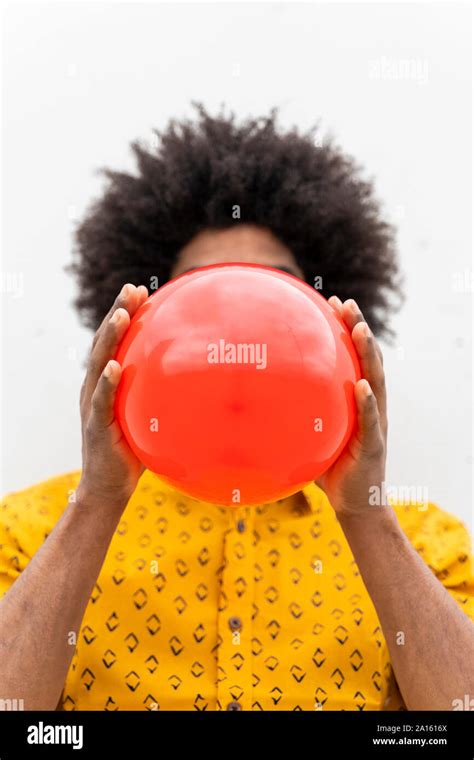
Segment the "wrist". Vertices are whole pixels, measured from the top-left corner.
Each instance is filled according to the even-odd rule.
[[[350,532],[355,533],[362,531],[367,532],[368,529],[375,534],[379,529],[385,533],[400,530],[398,521],[394,510],[390,505],[378,506],[373,506],[367,505],[365,508],[336,512],[337,518],[345,534]]]
[[[338,516],[339,523],[361,573],[365,580],[368,573],[372,571],[374,567],[380,569],[392,564],[395,556],[399,561],[405,556],[409,546],[407,539],[400,526],[396,514],[391,506],[374,506],[364,513],[344,514]]]
[[[120,515],[124,510],[130,498],[117,493],[103,492],[99,489],[95,487],[85,479],[81,480],[77,487],[72,501],[77,509],[82,512],[90,510],[95,513],[105,514]]]

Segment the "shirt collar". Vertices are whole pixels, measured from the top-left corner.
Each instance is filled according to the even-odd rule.
[[[323,506],[327,501],[326,493],[313,481],[301,489],[306,507],[302,513],[302,516],[321,512]],[[170,490],[170,487],[155,474],[148,470],[146,470],[141,479],[142,486],[146,480],[152,485],[159,485],[161,490]],[[193,500],[191,497],[185,496],[184,498]]]
[[[326,493],[313,481],[306,486],[301,489],[303,495],[308,506],[307,514],[320,512],[324,502],[327,501]]]

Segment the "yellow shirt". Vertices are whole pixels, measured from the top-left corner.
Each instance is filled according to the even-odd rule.
[[[295,496],[259,507],[228,509],[184,497],[147,470],[142,477],[116,531],[88,605],[62,695],[63,709],[116,710],[218,710],[222,709],[269,710],[376,710],[400,708],[388,652],[378,618],[336,517],[323,492],[313,483]],[[7,496],[0,507],[0,596],[8,590],[55,525],[79,479],[79,471],[52,479]],[[474,586],[469,536],[461,522],[431,504],[425,509],[412,505],[395,507],[402,527],[421,556],[465,612],[474,620]]]

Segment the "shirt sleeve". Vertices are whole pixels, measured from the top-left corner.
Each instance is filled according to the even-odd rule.
[[[471,538],[468,529],[458,518],[444,511],[431,502],[425,505],[418,504],[394,505],[400,525],[416,550],[431,570],[470,619],[474,621],[474,563]]]
[[[46,539],[66,507],[78,483],[79,474],[74,472],[47,480],[20,491],[9,493],[0,500],[0,599],[6,593],[25,568],[31,559]]]

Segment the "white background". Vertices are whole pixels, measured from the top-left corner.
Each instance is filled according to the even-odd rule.
[[[397,224],[407,303],[393,324],[397,332],[396,346],[385,348],[390,407],[389,483],[428,490],[429,499],[471,523],[472,494],[471,315],[472,300],[471,225],[471,132],[470,11],[468,5],[314,4],[64,4],[9,5],[4,15],[3,90],[4,172],[2,296],[3,314],[3,418],[2,493],[19,489],[50,476],[80,467],[79,392],[90,334],[80,326],[71,305],[75,285],[62,269],[69,262],[73,228],[89,201],[100,192],[99,166],[133,169],[128,144],[133,138],[149,139],[152,127],[163,127],[169,118],[191,114],[190,100],[200,100],[214,112],[223,102],[242,116],[263,114],[278,105],[282,125],[308,127],[317,122],[365,167],[367,176],[374,177],[388,217]],[[405,61],[412,61],[409,75],[375,75],[383,62],[396,73]]]

